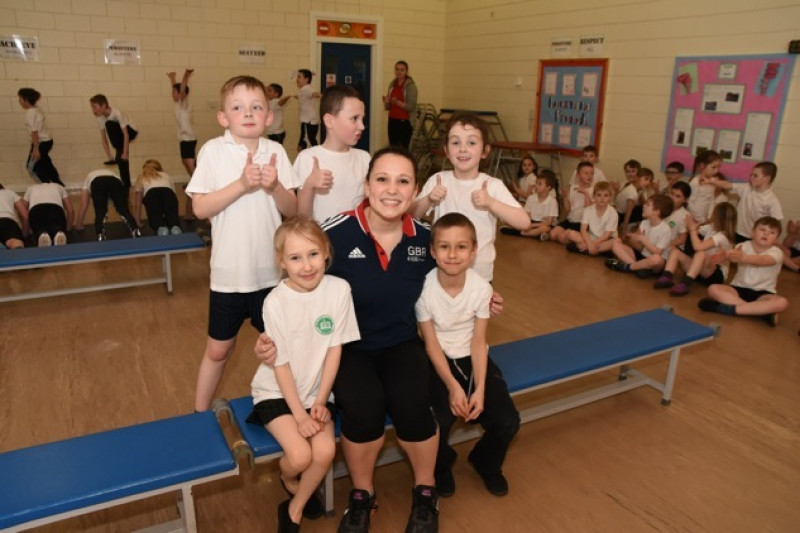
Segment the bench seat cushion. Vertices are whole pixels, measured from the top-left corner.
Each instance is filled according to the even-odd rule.
[[[0,499],[0,529],[42,518],[118,499],[233,470],[237,467],[213,413],[205,412],[151,422],[41,445],[0,454],[0,483],[4,493]]]

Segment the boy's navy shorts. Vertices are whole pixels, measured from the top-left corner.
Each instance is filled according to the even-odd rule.
[[[208,334],[210,338],[221,341],[230,340],[236,336],[243,322],[248,318],[253,326],[260,333],[264,333],[263,310],[263,304],[272,287],[248,293],[226,293],[214,291],[210,291],[209,304],[209,315]]]
[[[739,296],[739,297],[747,302],[752,302],[758,300],[761,296],[775,294],[769,291],[759,290],[755,290],[747,288],[735,286],[731,288],[735,289]]]

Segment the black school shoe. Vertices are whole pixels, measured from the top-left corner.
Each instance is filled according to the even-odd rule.
[[[452,471],[452,467],[439,472],[435,472],[435,477],[436,489],[439,496],[446,498],[451,497],[454,493],[456,488],[455,481]]]
[[[299,524],[293,522],[289,514],[288,509],[291,498],[278,505],[278,533],[299,533]]]
[[[357,489],[351,489],[348,508],[344,512],[338,528],[338,533],[368,533],[369,529],[371,513],[377,508],[375,501],[375,495],[370,496],[368,491]]]
[[[503,496],[508,494],[508,483],[501,470],[491,471],[485,470],[479,466],[472,453],[469,454],[468,461],[473,467],[482,479],[488,491],[495,496]]]
[[[411,513],[405,531],[407,533],[438,533],[438,495],[435,487],[424,485],[418,485],[412,488],[412,500],[413,498]]]
[[[302,513],[304,518],[313,520],[321,517],[325,512],[324,504],[316,491],[315,491],[306,503]],[[289,491],[283,480],[279,474],[279,480],[284,490],[291,499],[295,495]]]

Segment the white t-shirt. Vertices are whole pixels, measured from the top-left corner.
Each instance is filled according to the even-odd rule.
[[[119,180],[121,184],[123,183],[120,177],[117,172],[111,170],[103,169],[98,169],[89,172],[84,182],[83,187],[84,190],[91,190],[91,184],[96,177],[107,176],[111,176]]]
[[[679,235],[687,233],[686,224],[686,216],[690,213],[683,205],[681,207],[673,211],[670,216],[664,219],[670,227],[672,231],[672,238],[673,240],[679,236]]]
[[[5,188],[0,190],[0,218],[6,218],[13,219],[19,226],[20,221],[14,205],[20,198],[15,192]]]
[[[553,217],[552,223],[557,222],[558,214],[558,205],[556,199],[548,195],[544,201],[540,201],[536,194],[531,194],[526,201],[524,208],[528,213],[531,220],[537,222],[543,221],[549,217]]]
[[[48,141],[52,140],[52,137],[46,125],[46,121],[43,113],[39,107],[31,107],[25,111],[25,122],[26,128],[29,134],[37,131],[39,142]]]
[[[479,210],[472,204],[472,192],[481,189],[484,182],[488,182],[487,190],[490,197],[510,206],[522,209],[502,181],[483,173],[479,174],[475,179],[463,180],[456,178],[453,171],[444,171],[431,176],[418,196],[423,197],[429,195],[437,183],[437,177],[441,177],[441,183],[447,190],[446,196],[434,210],[434,221],[447,213],[456,212],[461,213],[468,217],[476,227],[478,247],[478,251],[473,267],[485,280],[491,281],[493,274],[493,265],[496,255],[495,245],[497,217],[488,210]]]
[[[651,226],[649,220],[644,219],[641,223],[639,229],[639,233],[642,233],[650,243],[662,250],[661,256],[666,260],[670,251],[670,245],[672,238],[672,231],[669,225],[663,220],[655,226]],[[640,251],[644,257],[648,257],[653,254],[645,247]]]
[[[24,195],[24,200],[28,203],[29,209],[41,204],[55,204],[63,207],[63,201],[69,196],[66,190],[62,185],[55,183],[43,183],[39,184],[31,185],[26,191]]]
[[[749,184],[734,184],[732,188],[735,193],[739,195],[739,202],[737,208],[737,220],[736,233],[748,238],[751,237],[754,225],[757,220],[765,216],[770,216],[778,220],[783,220],[783,213],[779,200],[771,188],[760,192],[755,191]]]
[[[631,183],[627,184],[621,188],[615,199],[615,207],[618,212],[624,215],[627,209],[627,204],[628,200],[632,200],[636,205],[639,194],[637,188]]]
[[[273,197],[261,188],[240,197],[212,218],[212,238],[210,287],[213,291],[229,293],[236,292],[251,292],[276,285],[280,278],[280,271],[276,262],[272,245],[274,233],[281,223],[281,216]],[[205,142],[198,155],[198,165],[186,189],[187,195],[212,193],[239,179],[247,161],[248,151],[244,145],[237,144],[227,129],[223,136]],[[273,153],[277,155],[276,166],[280,183],[287,189],[296,189],[297,185],[289,159],[282,145],[261,137],[257,152],[253,157],[253,163],[263,165],[268,164]]]
[[[160,188],[168,188],[174,192],[174,185],[169,175],[163,172],[159,172],[157,177],[146,181],[136,179],[135,190],[143,192],[143,196],[146,196],[151,189]]]
[[[691,193],[687,203],[688,210],[696,221],[701,222],[705,221],[711,205],[713,205],[715,188],[710,184],[700,184],[700,176],[694,176],[689,183],[691,189]]]
[[[607,177],[604,175],[603,171],[596,166],[594,166],[594,171],[592,185],[602,181],[604,182],[608,181]],[[569,182],[569,186],[572,187],[577,185],[577,168],[572,174]]]
[[[776,288],[778,277],[782,267],[783,257],[783,253],[778,246],[774,246],[760,253],[756,252],[752,245],[752,241],[746,241],[736,246],[746,255],[769,255],[775,259],[775,264],[770,266],[758,266],[740,263],[735,276],[731,283],[734,286],[760,291],[776,292]]]
[[[523,192],[527,192],[530,187],[535,185],[537,177],[535,174],[529,174],[518,179],[518,186]],[[532,191],[532,195],[536,193]]]
[[[97,118],[98,123],[101,130],[105,130],[105,125],[107,121],[115,121],[119,123],[120,127],[124,129],[126,126],[130,126],[134,130],[138,129],[129,118],[129,117],[117,109],[111,108],[110,113],[108,117],[101,115]]]
[[[370,159],[369,153],[361,149],[351,148],[345,152],[336,152],[329,150],[321,145],[317,145],[304,150],[298,154],[293,166],[294,172],[302,186],[313,169],[313,158],[317,157],[321,169],[331,171],[333,175],[333,186],[327,191],[315,191],[313,207],[313,218],[320,223],[331,216],[353,209],[360,204],[364,197],[365,182]]]
[[[728,239],[723,232],[719,231],[708,233],[708,235],[703,239],[705,241],[711,239],[713,242],[713,246],[705,251],[707,257],[712,255],[721,250],[726,251],[732,249],[732,244]],[[726,260],[718,265],[722,273],[724,279],[727,279],[729,269],[729,265]]]
[[[612,237],[617,236],[618,218],[618,214],[611,206],[607,206],[603,214],[598,216],[597,205],[592,205],[584,209],[581,224],[586,224],[590,236],[595,239],[602,237],[609,230]]]
[[[193,141],[197,139],[193,128],[192,117],[192,108],[187,95],[183,100],[174,103],[174,112],[177,125],[177,136],[179,141]]]
[[[584,193],[580,191],[577,186],[571,186],[569,190],[568,201],[569,199],[570,210],[567,216],[567,221],[574,223],[580,223],[582,220],[586,199]],[[593,186],[588,189],[588,194],[591,198],[593,194]]]
[[[298,99],[300,111],[300,122],[314,125],[319,124],[319,119],[318,108],[316,100],[313,96],[313,90],[310,84],[299,89],[298,94]]]
[[[265,332],[272,338],[277,350],[276,366],[289,364],[300,400],[306,409],[312,406],[318,395],[327,349],[361,339],[357,323],[349,284],[341,278],[325,275],[315,290],[308,292],[299,292],[291,289],[284,279],[269,293],[264,302],[263,313]],[[251,383],[254,405],[263,400],[284,398],[277,382],[273,368],[261,363]],[[328,401],[333,399],[332,393]]]
[[[269,101],[269,107],[274,119],[266,131],[266,135],[273,135],[283,133],[285,132],[283,121],[283,107],[279,104],[280,98],[276,98]]]
[[[491,285],[472,269],[467,269],[465,284],[461,292],[453,298],[441,287],[438,278],[438,269],[433,269],[427,274],[421,294],[415,306],[416,317],[418,322],[432,321],[436,336],[443,351],[448,358],[457,359],[471,355],[471,344],[473,337],[475,319],[479,318],[490,319],[490,301],[493,291]]]

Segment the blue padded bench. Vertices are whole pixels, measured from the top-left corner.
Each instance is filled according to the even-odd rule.
[[[134,239],[125,239],[78,243],[56,246],[10,250],[0,250],[0,272],[85,263],[116,260],[152,256],[162,256],[162,273],[160,277],[105,284],[90,285],[85,287],[65,288],[49,291],[23,293],[0,296],[0,302],[88,292],[145,285],[166,283],[168,292],[172,294],[172,278],[171,255],[204,249],[205,245],[200,236],[193,232],[177,235],[151,236]]]
[[[620,373],[614,382],[528,408],[519,413],[524,423],[643,386],[653,387],[662,393],[662,405],[670,404],[681,348],[713,339],[718,333],[718,326],[704,326],[674,314],[668,309],[660,308],[490,347],[489,354],[503,372],[512,396],[619,367]],[[237,444],[250,448],[251,462],[264,462],[283,454],[276,440],[261,426],[245,423],[254,405],[250,396],[229,401],[222,399],[215,401],[216,411],[228,411],[241,433],[244,441]],[[662,383],[627,366],[632,363],[670,351],[666,381]],[[347,474],[344,465],[337,463],[326,478],[324,487],[326,512],[333,513],[332,480]],[[461,425],[451,432],[450,440],[453,444],[476,438],[482,430],[474,425]],[[402,454],[396,447],[385,447],[377,464],[385,464],[402,459]],[[387,415],[387,428],[392,425]],[[339,436],[338,420],[335,434]]]
[[[196,532],[196,522],[192,486],[238,474],[238,468],[213,412],[202,412],[136,425],[7,452],[0,455],[0,531],[19,531],[172,491],[180,491],[182,496],[182,518],[170,523],[171,528],[182,524],[184,532]]]

